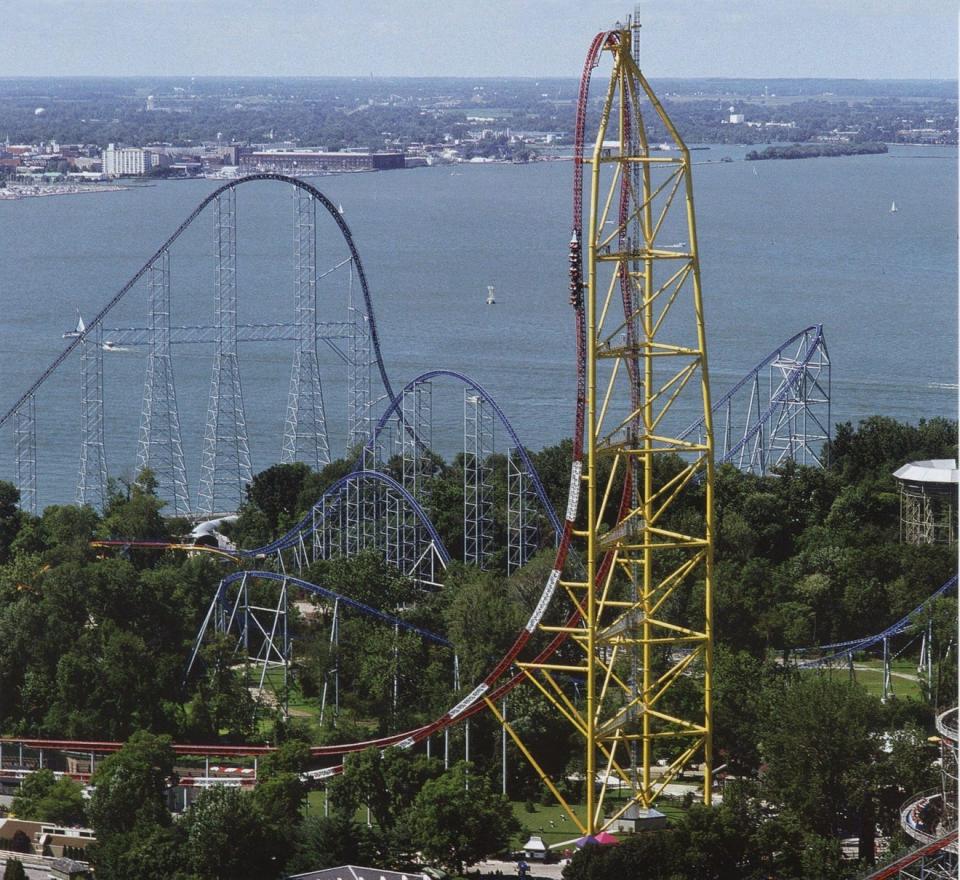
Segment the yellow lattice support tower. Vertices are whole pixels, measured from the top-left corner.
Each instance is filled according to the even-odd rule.
[[[648,809],[671,780],[691,762],[704,764],[704,801],[711,803],[711,746],[713,462],[706,347],[689,151],[634,60],[629,26],[603,35],[593,45],[613,62],[592,154],[584,150],[584,259],[586,327],[586,450],[582,478],[587,510],[574,534],[586,548],[580,575],[561,577],[560,584],[581,616],[574,625],[539,627],[552,636],[564,631],[579,650],[541,663],[519,663],[525,674],[584,738],[586,803],[581,810],[568,803],[516,736],[515,740],[585,834],[594,834],[619,818],[631,804]],[[586,699],[578,706],[566,694],[557,675],[584,676]],[[702,415],[706,421],[704,441],[678,440],[682,429]],[[657,118],[669,141],[650,145],[643,114]],[[632,792],[608,811],[605,801],[610,785]],[[680,682],[703,697],[694,710],[679,696]]]

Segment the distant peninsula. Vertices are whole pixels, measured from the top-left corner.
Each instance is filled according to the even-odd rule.
[[[884,143],[867,142],[863,143],[827,143],[782,145],[770,146],[759,152],[755,150],[749,151],[744,158],[748,161],[774,159],[798,159],[888,153],[888,146]]]

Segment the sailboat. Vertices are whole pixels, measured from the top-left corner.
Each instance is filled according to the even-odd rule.
[[[896,213],[898,210],[895,201],[892,201],[890,209],[890,213]]]
[[[79,337],[84,333],[86,329],[78,308],[77,310],[77,322],[76,329],[67,331],[62,334],[62,338],[66,339]]]
[[[488,295],[487,293],[486,304],[491,305],[496,303],[494,292],[495,292],[495,287],[491,285],[487,287]]]

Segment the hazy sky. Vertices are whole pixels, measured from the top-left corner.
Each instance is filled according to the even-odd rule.
[[[0,75],[354,75],[577,76],[590,38],[632,9],[632,0],[392,0],[29,0],[5,0]],[[955,78],[958,59],[958,0],[646,0],[640,5],[644,31],[642,65],[649,76],[817,76],[875,78]]]

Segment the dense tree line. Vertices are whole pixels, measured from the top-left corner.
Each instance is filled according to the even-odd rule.
[[[295,651],[288,695],[309,709],[285,720],[271,706],[255,705],[229,639],[210,639],[192,680],[182,680],[188,652],[218,582],[233,566],[204,555],[100,550],[90,544],[95,537],[166,538],[185,533],[186,523],[165,517],[149,472],[130,485],[114,484],[103,514],[72,506],[52,506],[37,518],[18,510],[16,489],[0,482],[0,729],[4,734],[130,740],[129,747],[97,768],[95,797],[84,817],[98,830],[97,864],[102,877],[275,877],[285,863],[304,868],[386,852],[415,854],[458,868],[503,845],[512,825],[487,822],[491,836],[455,812],[468,806],[458,796],[469,773],[472,802],[497,815],[505,808],[492,793],[499,771],[497,726],[488,712],[471,718],[471,764],[444,773],[435,760],[394,750],[355,756],[331,792],[332,815],[301,820],[304,743],[353,741],[417,726],[441,714],[490,670],[522,627],[552,567],[552,539],[545,517],[540,524],[541,553],[508,578],[501,555],[485,570],[453,564],[439,589],[424,591],[372,554],[314,562],[301,576],[449,639],[452,649],[346,611],[334,641],[330,603],[290,612]],[[897,807],[907,794],[932,785],[930,755],[923,749],[935,708],[949,704],[957,690],[955,664],[948,652],[957,600],[947,597],[925,607],[917,627],[934,624],[935,682],[923,699],[880,704],[857,684],[794,670],[780,661],[797,648],[875,633],[922,602],[956,569],[953,548],[901,544],[894,470],[907,460],[956,456],[956,424],[940,418],[910,426],[878,417],[837,427],[824,470],[786,464],[764,478],[721,467],[716,478],[716,753],[745,783],[720,811],[693,810],[673,831],[638,839],[612,853],[578,856],[573,877],[621,876],[622,861],[659,846],[675,877],[725,876],[804,878],[841,876],[837,835],[860,836],[864,859],[872,857],[874,829],[895,832]],[[254,794],[217,790],[205,793],[181,821],[171,822],[165,799],[175,771],[168,741],[249,741],[253,736],[287,744],[273,761],[261,766],[262,782]],[[317,474],[303,465],[277,465],[254,478],[232,535],[243,546],[257,546],[289,529],[352,464],[339,460]],[[520,689],[510,697],[511,722],[571,798],[583,795],[581,745],[534,690]],[[455,557],[463,547],[463,460],[435,461],[426,507]],[[37,773],[21,791],[14,812],[68,822],[81,818],[76,786]],[[564,442],[532,456],[554,505],[564,508],[571,444]],[[242,866],[207,845],[228,827],[247,828],[256,853]],[[514,799],[540,799],[545,791],[529,766],[513,759],[507,784]],[[697,531],[702,489],[692,487],[663,526]],[[665,699],[665,711],[698,704],[701,680],[689,675]],[[318,723],[317,699],[336,674],[341,704]],[[507,489],[504,461],[492,461],[493,494],[502,501]],[[502,511],[494,516],[495,545],[502,546],[506,528]],[[356,825],[357,810],[367,807],[375,821],[371,830]],[[276,601],[275,585],[256,585],[262,604]],[[658,479],[666,479],[682,465],[658,460]],[[451,731],[451,755],[462,754],[463,730]],[[703,864],[730,865],[728,873],[697,873]],[[813,873],[817,860],[839,873]],[[456,654],[461,690],[452,687]]]
[[[883,154],[888,152],[887,145],[882,143],[812,144],[805,144],[795,143],[788,146],[770,146],[761,151],[749,151],[745,157],[748,161],[755,160],[780,159],[795,159],[857,155]]]

